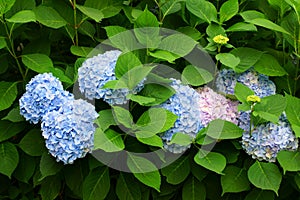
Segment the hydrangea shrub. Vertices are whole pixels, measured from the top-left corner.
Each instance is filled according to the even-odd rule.
[[[295,199],[300,191],[299,139],[300,135],[299,64],[300,46],[299,37],[300,23],[299,2],[292,0],[245,1],[241,0],[186,0],[182,1],[170,0],[130,0],[126,1],[112,0],[73,0],[67,1],[7,0],[0,2],[0,78],[0,199],[87,199],[91,200],[106,199],[210,199]],[[122,166],[120,170],[103,161],[103,157]]]

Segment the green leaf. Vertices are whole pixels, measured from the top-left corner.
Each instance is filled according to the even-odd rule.
[[[132,31],[130,31],[122,27],[118,26],[106,26],[108,27],[104,27],[110,42],[117,48],[121,49],[124,52],[129,52],[133,50],[138,49],[139,47],[138,43]]]
[[[278,25],[267,19],[261,18],[255,18],[257,19],[253,19],[247,22],[257,25],[258,26],[259,26],[275,31],[287,34],[289,35],[289,31],[288,33],[285,29]]]
[[[57,68],[51,68],[51,71],[50,71],[53,75],[53,76],[57,77],[60,81],[70,84],[71,84],[75,83],[67,76],[65,74],[61,69]]]
[[[286,171],[300,171],[300,161],[299,163],[300,157],[300,152],[296,151],[298,152],[284,151],[280,151],[277,155],[277,159],[279,163],[283,169],[285,175]]]
[[[205,200],[206,198],[206,189],[204,184],[198,180],[193,176],[192,176],[184,183],[182,191],[182,199],[185,200]]]
[[[288,120],[292,125],[292,127],[297,137],[300,137],[300,115],[299,117],[300,109],[300,99],[296,97],[294,97],[290,95],[286,94],[286,98],[287,102],[286,110],[285,110]]]
[[[236,66],[240,63],[240,59],[234,55],[230,53],[220,53],[216,55],[216,60],[219,60],[222,64],[235,70]]]
[[[42,182],[41,187],[39,191],[39,193],[41,196],[43,200],[51,200],[56,199],[56,197],[60,194],[61,186],[61,181],[59,177],[60,176],[52,176],[48,177]]]
[[[5,20],[9,21],[7,22],[16,23],[22,23],[35,22],[36,20],[35,13],[33,11],[29,10],[24,10],[20,11],[14,15],[10,18]]]
[[[174,64],[174,61],[180,57],[181,56],[178,56],[170,52],[162,50],[157,50],[153,52],[149,52],[149,55],[153,57],[161,60],[165,60],[172,64]]]
[[[273,192],[271,191],[255,189],[253,190],[249,193],[248,194],[245,198],[245,200],[274,200],[275,198],[275,196]]]
[[[245,21],[248,22],[254,19],[261,18],[266,18],[264,14],[255,10],[247,10],[245,11],[240,13],[240,14]]]
[[[14,4],[16,0],[0,0],[0,14],[1,16],[10,10]]]
[[[0,37],[0,49],[2,49],[6,47],[7,45],[6,41],[4,37]],[[2,69],[0,69],[0,74],[4,73],[7,68],[8,67],[4,67],[4,65]]]
[[[144,144],[151,145],[149,146],[154,146],[158,147],[163,148],[163,143],[161,137],[157,136],[158,135],[154,135],[150,137],[145,137],[139,138],[141,137],[136,136],[138,141],[142,142]]]
[[[41,156],[46,149],[44,139],[42,138],[41,131],[38,129],[31,129],[22,139],[18,145],[23,151],[29,155],[34,156]],[[32,145],[33,144],[35,145]]]
[[[190,172],[189,156],[184,156],[182,157],[181,157],[174,162],[163,168],[162,169],[161,171],[164,176],[166,176],[167,179],[166,179],[168,183],[175,185],[176,185],[183,182],[188,176]]]
[[[66,25],[67,23],[57,12],[56,10],[55,10],[51,7],[41,5],[37,7],[32,11],[35,13],[37,21],[46,26],[52,28],[57,29]]]
[[[7,121],[2,121],[1,119],[0,124],[0,142],[4,141],[12,137],[21,132],[25,128],[23,123],[14,123]]]
[[[106,109],[108,110],[102,110],[98,113],[99,115],[98,120],[97,118],[97,123],[102,130],[103,131],[107,130],[111,125],[117,125],[117,124],[114,117],[111,109]]]
[[[201,33],[195,28],[188,26],[184,26],[186,27],[181,27],[176,30],[188,36],[197,41],[198,40],[202,37]]]
[[[239,58],[240,60],[239,64],[235,68],[234,70],[239,73],[246,71],[248,69],[256,63],[260,58],[263,54],[263,52],[257,50],[252,48],[244,47],[238,47],[240,48],[233,49],[230,53]]]
[[[247,177],[247,173],[245,169],[230,165],[226,167],[224,171],[225,175],[221,176],[221,180],[222,190],[223,190],[222,195],[229,192],[230,193],[236,193],[249,190],[250,189],[250,185],[249,181]]]
[[[53,69],[53,65],[52,61],[47,55],[41,54],[28,54],[26,55],[22,55],[22,62],[23,62],[25,66],[34,71],[40,73],[51,72]]]
[[[249,168],[248,173],[248,177],[250,182],[256,187],[260,188],[264,190],[271,190],[275,192],[278,196],[278,189],[279,189],[282,178],[282,176],[278,168],[275,164],[271,163],[265,163],[257,161]]]
[[[15,108],[14,108],[11,110],[10,111],[4,118],[1,119],[4,120],[8,120],[12,122],[20,122],[24,121],[23,115],[22,117],[20,113],[20,109],[21,108],[17,107]]]
[[[197,43],[197,42],[190,37],[184,34],[179,33],[177,34],[173,34],[164,38],[159,45],[158,49],[163,50],[169,52],[175,55],[176,56],[182,57],[185,56],[192,51]]]
[[[94,137],[94,150],[101,149],[105,151],[106,152],[115,152],[123,150],[125,147],[124,143],[120,134],[115,131],[111,129],[109,129],[104,132],[99,128],[97,128]]]
[[[136,156],[130,153],[128,153],[127,162],[127,164],[130,170],[138,180],[146,185],[155,189],[159,192],[160,192],[161,177],[155,165],[147,159],[139,156]]]
[[[0,111],[4,110],[10,107],[15,100],[17,96],[17,82],[2,82],[4,81],[0,82]]]
[[[94,39],[94,35],[96,32],[96,30],[93,24],[88,21],[84,21],[80,26],[79,29],[78,29],[81,34],[89,36],[92,39]]]
[[[135,67],[142,66],[142,64],[141,62],[135,54],[131,52],[126,52],[128,53],[124,53],[119,56],[117,61],[116,64],[115,70],[115,74],[117,78],[118,79],[119,79],[124,75],[134,68]]]
[[[289,4],[284,1],[278,0],[268,0],[268,3],[271,5],[275,8],[279,10],[280,10],[281,16],[283,16],[286,11],[290,8]]]
[[[94,22],[99,22],[104,18],[104,14],[99,10],[94,8],[83,6],[77,4],[76,7],[84,14],[90,18],[94,20],[96,21]]]
[[[150,108],[150,109],[143,113],[141,117],[138,120],[136,124],[137,126],[136,128],[139,130],[146,131],[150,131],[155,134],[158,133],[163,132],[167,130],[173,126],[178,116],[169,111],[162,108]]]
[[[131,115],[129,111],[124,108],[123,108],[119,106],[114,106],[112,107],[113,109],[113,115],[115,119],[116,119],[118,123],[123,125],[128,128],[132,128],[134,122],[133,121],[132,115]]]
[[[140,43],[146,46],[146,48],[156,48],[160,40],[159,33],[159,24],[157,19],[155,15],[150,12],[147,7],[146,7],[142,14],[135,20],[134,27],[134,32],[137,38]]]
[[[255,25],[248,23],[243,22],[239,22],[234,24],[225,30],[227,31],[225,32],[233,32],[248,31],[257,31],[257,29]]]
[[[242,104],[238,106],[239,110],[241,110],[246,111],[251,109],[251,106],[249,102],[247,102],[247,97],[250,95],[254,95],[254,91],[253,91],[248,87],[240,83],[236,83],[235,90],[234,88],[234,93],[236,97]]]
[[[26,154],[22,152],[22,154],[20,151],[19,161],[18,165],[16,169],[13,174],[14,177],[20,181],[27,183],[29,183],[30,178],[32,177],[35,171],[36,163],[34,157],[29,156]]]
[[[181,2],[185,0],[171,0],[169,1],[168,1],[161,6],[161,8],[160,8],[163,14],[163,20],[167,15],[178,12],[182,7],[180,3]]]
[[[41,157],[40,164],[40,168],[41,176],[39,180],[40,181],[44,179],[46,177],[57,174],[62,168],[64,166],[60,163],[56,162],[55,158],[51,156],[48,152],[44,152]]]
[[[71,53],[74,55],[82,57],[86,57],[90,54],[89,53],[94,49],[90,47],[85,47],[72,45],[70,49]]]
[[[218,35],[221,35],[226,36],[226,33],[224,28],[220,25],[215,23],[212,23],[208,25],[206,29],[206,32],[210,39],[211,37],[211,39]]]
[[[276,58],[268,54],[263,54],[258,61],[254,65],[254,69],[258,72],[264,74],[268,76],[282,76],[287,74],[287,73],[280,65],[276,59]]]
[[[83,199],[88,200],[95,200],[104,199],[108,193],[110,188],[110,182],[109,171],[108,167],[99,167],[94,169],[93,169],[85,179],[83,183]]]
[[[239,4],[238,0],[229,0],[222,4],[221,8],[220,9],[220,23],[222,23],[229,20],[230,19],[238,13],[239,8]]]
[[[240,138],[242,135],[244,131],[232,122],[226,121],[219,119],[217,119],[210,122],[205,132],[206,134],[207,135],[215,139],[233,139]]]
[[[116,188],[116,193],[119,199],[122,200],[138,200],[142,199],[142,194],[140,186],[135,180],[131,174],[123,173],[121,172],[118,178]]]
[[[19,155],[15,145],[9,142],[2,142],[4,143],[0,143],[0,155],[1,159],[0,166],[0,173],[1,173],[11,178],[11,175],[16,168],[18,164],[19,160]]]
[[[63,172],[65,183],[72,192],[77,196],[81,198],[82,198],[82,188],[84,179],[86,176],[86,166],[82,163],[84,162],[76,162],[72,165],[69,165],[64,167],[63,170]],[[93,161],[95,160],[98,162],[95,157],[89,157],[92,158],[88,161],[93,160]],[[94,169],[95,168],[90,168],[90,170]],[[76,176],[73,175],[76,174]]]
[[[131,90],[133,89],[149,74],[154,67],[148,66],[139,66],[133,68],[125,74],[119,79],[119,83],[116,85],[124,86],[122,85],[127,85],[127,87]]]
[[[279,118],[279,117],[285,109],[286,107],[286,100],[282,95],[276,94],[277,95],[273,95],[262,98],[260,103],[257,103],[254,107],[254,114],[259,114],[257,115],[264,119],[265,119],[274,123],[277,123]]]
[[[177,144],[182,146],[186,146],[192,143],[193,138],[189,135],[182,133],[178,132],[180,133],[175,133],[172,137],[171,142],[170,140],[170,144]]]
[[[193,14],[206,22],[210,24],[212,22],[218,22],[217,17],[217,11],[214,5],[211,3],[205,0],[186,0],[186,6],[189,11]]]
[[[189,84],[193,86],[199,86],[207,83],[213,80],[213,77],[211,73],[206,70],[192,65],[189,65],[185,67],[182,73],[182,83],[185,84]]]
[[[146,84],[141,92],[141,95],[148,97],[150,97],[155,98],[155,102],[150,103],[146,106],[153,106],[158,105],[164,102],[171,97],[175,93],[174,89],[170,86],[169,85],[157,84]]]
[[[143,106],[146,106],[154,102],[155,102],[156,99],[151,97],[147,97],[139,95],[128,94],[130,95],[126,95],[128,96],[126,97],[132,101],[136,102]]]
[[[215,172],[222,175],[223,174],[222,172],[226,166],[226,159],[222,154],[214,152],[208,152],[204,150],[199,150],[197,154],[195,155],[194,160],[198,165],[200,165],[205,168]]]

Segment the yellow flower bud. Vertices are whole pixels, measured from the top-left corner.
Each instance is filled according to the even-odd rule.
[[[246,98],[247,102],[252,102],[256,103],[257,102],[261,102],[261,101],[260,97],[259,97],[255,95],[249,95],[248,97],[247,95],[247,100]]]
[[[214,42],[218,44],[227,44],[227,43],[229,40],[229,38],[224,36],[220,34],[220,35],[215,36],[213,39]]]

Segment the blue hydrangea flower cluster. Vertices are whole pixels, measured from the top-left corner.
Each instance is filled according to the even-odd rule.
[[[185,146],[174,144],[170,144],[171,139],[174,134],[179,132],[184,133],[189,135],[193,138],[195,138],[197,134],[203,127],[203,126],[200,120],[200,107],[194,105],[198,104],[200,96],[195,90],[186,85],[180,84],[182,83],[178,80],[171,79],[174,81],[169,85],[177,92],[172,96],[165,102],[158,106],[170,111],[179,117],[176,120],[173,127],[165,132],[161,136],[164,142],[164,148],[169,151],[173,153],[181,153],[188,149],[191,145]]]
[[[52,111],[47,113],[44,117],[42,122],[42,126],[43,136],[46,140],[46,146],[52,156],[56,157],[57,161],[62,161],[66,164],[71,164],[78,158],[84,157],[87,153],[92,151],[94,142],[94,137],[95,127],[93,122],[98,116],[97,112],[95,111],[94,106],[87,102],[83,100],[79,99],[80,100],[75,100],[57,110]]]
[[[126,88],[118,89],[101,89],[107,82],[112,80],[116,80],[115,72],[114,72],[117,60],[121,52],[117,50],[111,50],[113,51],[108,51],[103,54],[100,54],[91,58],[87,59],[78,70],[78,78],[80,90],[85,96],[87,98],[91,100],[95,98],[98,99],[102,99],[106,102],[111,105],[120,104],[124,104],[129,100],[125,97],[129,94],[135,94],[142,90],[144,85],[142,80],[132,91]]]
[[[95,128],[93,122],[97,117],[98,115],[95,110],[94,106],[83,100],[75,100],[72,94],[64,90],[61,82],[50,73],[36,75],[26,86],[26,91],[20,99],[20,113],[28,120],[32,123],[36,124],[40,121],[42,121],[42,134],[45,139],[46,145],[51,155],[57,158],[57,161],[62,161],[66,164],[69,163],[73,163],[75,159],[84,157],[87,152],[91,152],[93,145],[93,140]]]
[[[26,91],[19,100],[20,109],[20,113],[24,118],[32,123],[37,124],[48,111],[57,110],[63,105],[74,98],[73,95],[66,91],[64,91],[63,87],[60,81],[50,73],[45,73],[37,75],[33,78],[31,80],[26,86]]]
[[[245,151],[250,155],[251,155],[253,159],[257,159],[261,161],[264,160],[270,162],[275,162],[276,160],[277,153],[282,150],[297,150],[298,146],[298,140],[293,133],[289,123],[283,114],[280,119],[278,124],[274,124],[270,122],[256,126],[250,135],[248,130],[243,134],[242,141],[242,146]]]
[[[232,69],[224,69],[219,72],[217,77],[216,80],[216,87],[219,92],[226,94],[234,94],[234,89],[237,82],[241,83],[247,86],[255,92],[255,95],[259,96],[261,98],[272,95],[274,95],[276,91],[276,87],[275,85],[266,75],[260,74],[255,71],[252,68],[240,74],[235,73]]]

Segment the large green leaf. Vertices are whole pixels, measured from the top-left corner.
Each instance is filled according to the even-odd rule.
[[[117,181],[116,189],[116,193],[119,199],[122,200],[138,200],[142,199],[142,194],[140,186],[135,180],[133,176],[130,174],[124,173],[120,173],[120,174]]]
[[[254,95],[254,91],[253,91],[248,87],[243,84],[239,83],[236,83],[235,90],[234,88],[234,93],[236,97],[242,104],[238,105],[238,109],[241,110],[246,111],[251,109],[251,104],[247,101],[247,97],[250,95]]]
[[[186,6],[189,11],[193,14],[206,22],[210,24],[212,22],[218,22],[217,17],[217,11],[215,7],[211,2],[204,0],[186,0]]]
[[[206,189],[204,184],[198,180],[193,176],[192,176],[184,183],[182,191],[182,199],[185,200],[205,200],[206,198]]]
[[[1,16],[10,10],[14,4],[16,0],[0,0],[0,14]]]
[[[206,70],[192,65],[189,65],[185,67],[182,73],[182,83],[185,84],[189,84],[193,86],[199,86],[207,83],[213,80],[213,77],[211,73]]]
[[[145,96],[155,98],[155,101],[148,104],[146,105],[151,106],[158,105],[164,102],[172,96],[175,92],[173,88],[171,86],[159,84],[146,84],[141,92],[142,95]]]
[[[130,170],[138,180],[146,185],[155,189],[159,192],[160,190],[161,178],[157,168],[154,164],[147,159],[145,158],[128,153],[127,162],[128,167]]]
[[[190,172],[190,165],[189,156],[185,156],[181,157],[174,162],[163,168],[161,171],[164,176],[166,176],[167,179],[166,179],[168,183],[176,185],[183,182],[186,179]]]
[[[264,190],[270,190],[274,191],[278,196],[278,189],[279,189],[282,178],[282,176],[278,168],[275,164],[271,163],[265,163],[257,161],[249,168],[248,173],[248,177],[250,182],[255,186]]]
[[[27,183],[29,183],[30,178],[32,177],[35,171],[36,167],[36,162],[34,158],[34,157],[29,156],[26,154],[22,152],[20,152],[19,161],[18,165],[16,169],[13,174],[14,177],[20,181]]]
[[[46,26],[52,28],[57,29],[66,25],[67,23],[58,13],[56,10],[51,7],[40,5],[33,10],[36,16],[37,21]]]
[[[220,9],[220,23],[222,23],[229,20],[230,19],[238,13],[239,8],[239,4],[238,0],[229,0],[222,4],[221,8]]]
[[[70,49],[71,53],[74,55],[82,57],[88,57],[89,53],[94,49],[90,47],[77,46],[73,45],[72,45]]]
[[[2,142],[4,143],[0,143],[0,155],[1,159],[0,166],[0,173],[1,173],[9,177],[10,179],[11,175],[16,168],[18,164],[19,160],[19,155],[15,145],[9,142]]]
[[[35,13],[31,10],[23,10],[19,12],[12,16],[11,18],[7,19],[8,22],[17,23],[22,23],[35,22],[36,20]]]
[[[41,131],[38,129],[31,129],[22,139],[18,145],[23,151],[29,155],[34,156],[41,156],[46,149],[44,139],[42,138]]]
[[[178,33],[174,34],[173,34],[164,38],[159,45],[159,49],[169,52],[175,55],[175,56],[179,56],[181,57],[185,56],[192,51],[197,43],[197,42],[190,37],[184,34]]]
[[[133,124],[133,120],[132,116],[130,112],[124,108],[119,106],[115,106],[111,107],[113,108],[113,115],[116,120],[119,124],[123,125],[128,128],[132,128]]]
[[[17,96],[17,82],[2,82],[4,81],[0,82],[0,111],[4,110],[10,107],[15,100]]]
[[[261,18],[255,18],[257,19],[253,19],[248,22],[251,23],[252,23],[258,26],[259,26],[275,31],[287,34],[288,34],[290,33],[285,30],[285,29],[278,25],[267,19]]]
[[[207,135],[215,139],[233,139],[241,137],[243,133],[243,129],[239,128],[238,126],[233,123],[219,119],[217,119],[210,122],[205,132],[206,134]]]
[[[247,177],[247,173],[245,169],[241,168],[231,165],[230,165],[226,167],[224,171],[225,175],[221,176],[221,180],[222,190],[223,190],[222,194],[228,193],[236,193],[248,190],[250,189],[250,185],[249,181]]]
[[[142,64],[141,62],[136,55],[131,52],[126,52],[128,53],[121,54],[118,58],[117,63],[116,61],[115,74],[118,79],[119,79],[129,71],[133,68],[138,66],[142,66]]]
[[[282,168],[283,168],[285,174],[286,172],[287,171],[300,171],[300,161],[299,163],[300,157],[300,152],[296,151],[295,152],[287,151],[280,151],[277,156],[277,159]]]
[[[41,196],[43,200],[50,200],[57,199],[55,198],[59,195],[61,188],[61,181],[59,176],[51,176],[49,177],[48,177],[42,182],[41,187],[39,191],[39,193]]]
[[[276,59],[276,58],[268,54],[263,54],[258,61],[254,65],[254,69],[258,72],[264,74],[268,76],[282,76],[287,74],[287,73],[280,65]]]
[[[55,158],[51,156],[48,152],[44,152],[42,155],[40,162],[40,168],[41,176],[39,180],[41,180],[45,178],[46,177],[57,174],[62,168],[64,166],[60,163],[56,162]]]
[[[179,133],[174,133],[176,134],[172,135],[172,138],[169,144],[177,144],[182,146],[186,146],[192,143],[193,139],[191,136],[183,133],[177,132]]]
[[[96,22],[100,22],[104,17],[104,14],[99,10],[94,8],[83,6],[77,4],[76,7],[83,13],[90,18],[96,21]]]
[[[20,108],[18,107],[16,107],[11,110],[9,112],[6,116],[1,119],[3,120],[7,120],[13,122],[21,122],[25,120],[23,116],[20,113]]]
[[[276,94],[277,95],[273,95],[262,98],[260,103],[258,103],[254,106],[253,113],[255,115],[257,115],[262,118],[277,124],[279,117],[285,109],[286,107],[286,100],[282,95]]]
[[[109,129],[104,132],[99,128],[97,128],[94,137],[94,150],[101,149],[105,151],[106,152],[115,152],[123,150],[125,147],[124,143],[120,134],[115,131],[111,129]]]
[[[236,69],[236,65],[237,67],[240,62],[240,59],[234,55],[230,53],[220,53],[216,55],[216,59],[218,60],[224,65],[233,69]]]
[[[150,109],[143,113],[141,117],[138,120],[136,124],[138,130],[147,131],[153,132],[154,136],[157,133],[163,132],[167,130],[173,126],[177,118],[177,116],[171,112],[162,108],[150,108]]]
[[[226,159],[222,154],[214,152],[208,152],[204,150],[199,150],[197,154],[195,155],[194,160],[195,162],[203,167],[204,167],[219,174],[223,174],[222,172],[226,166]]]
[[[136,136],[139,141],[144,144],[151,145],[149,146],[154,146],[158,147],[163,148],[163,143],[161,137],[157,136],[158,135],[154,135],[150,137],[145,137],[139,138],[141,137]]]
[[[286,110],[285,111],[288,119],[291,124],[294,131],[297,137],[300,137],[300,128],[296,128],[296,127],[300,127],[300,114],[299,116],[300,110],[300,99],[296,97],[294,97],[290,95],[286,94],[286,98],[287,102]]]
[[[102,110],[98,113],[99,115],[99,117],[97,119],[97,123],[99,127],[100,129],[101,127],[102,131],[104,131],[108,129],[111,125],[117,125],[117,123],[114,117],[111,109],[106,109],[108,110]]]
[[[167,15],[178,12],[182,7],[180,2],[185,1],[183,0],[171,0],[169,1],[168,1],[161,6],[161,9],[163,14],[163,18],[165,18]]]
[[[247,195],[244,200],[274,200],[275,198],[274,192],[266,190],[263,190],[255,189],[253,190],[249,193]]]
[[[52,61],[47,55],[41,54],[28,54],[26,55],[22,55],[22,62],[23,62],[25,66],[34,71],[40,73],[51,72],[53,69],[53,65]]]
[[[249,31],[257,31],[257,29],[255,25],[248,23],[243,22],[239,22],[234,24],[225,30],[227,31],[225,32],[234,32]]]
[[[4,120],[6,121],[2,121],[1,119],[0,124],[0,142],[4,141],[12,137],[21,132],[25,128],[23,123],[14,123]]]
[[[90,172],[88,176],[85,179],[83,183],[83,199],[86,200],[95,200],[104,199],[108,193],[110,188],[110,180],[108,167],[98,167]]]
[[[237,72],[240,73],[245,71],[255,64],[260,58],[263,54],[263,52],[257,50],[252,48],[244,47],[239,47],[234,49],[230,52],[230,53],[239,58],[240,60],[239,64],[233,69]]]

